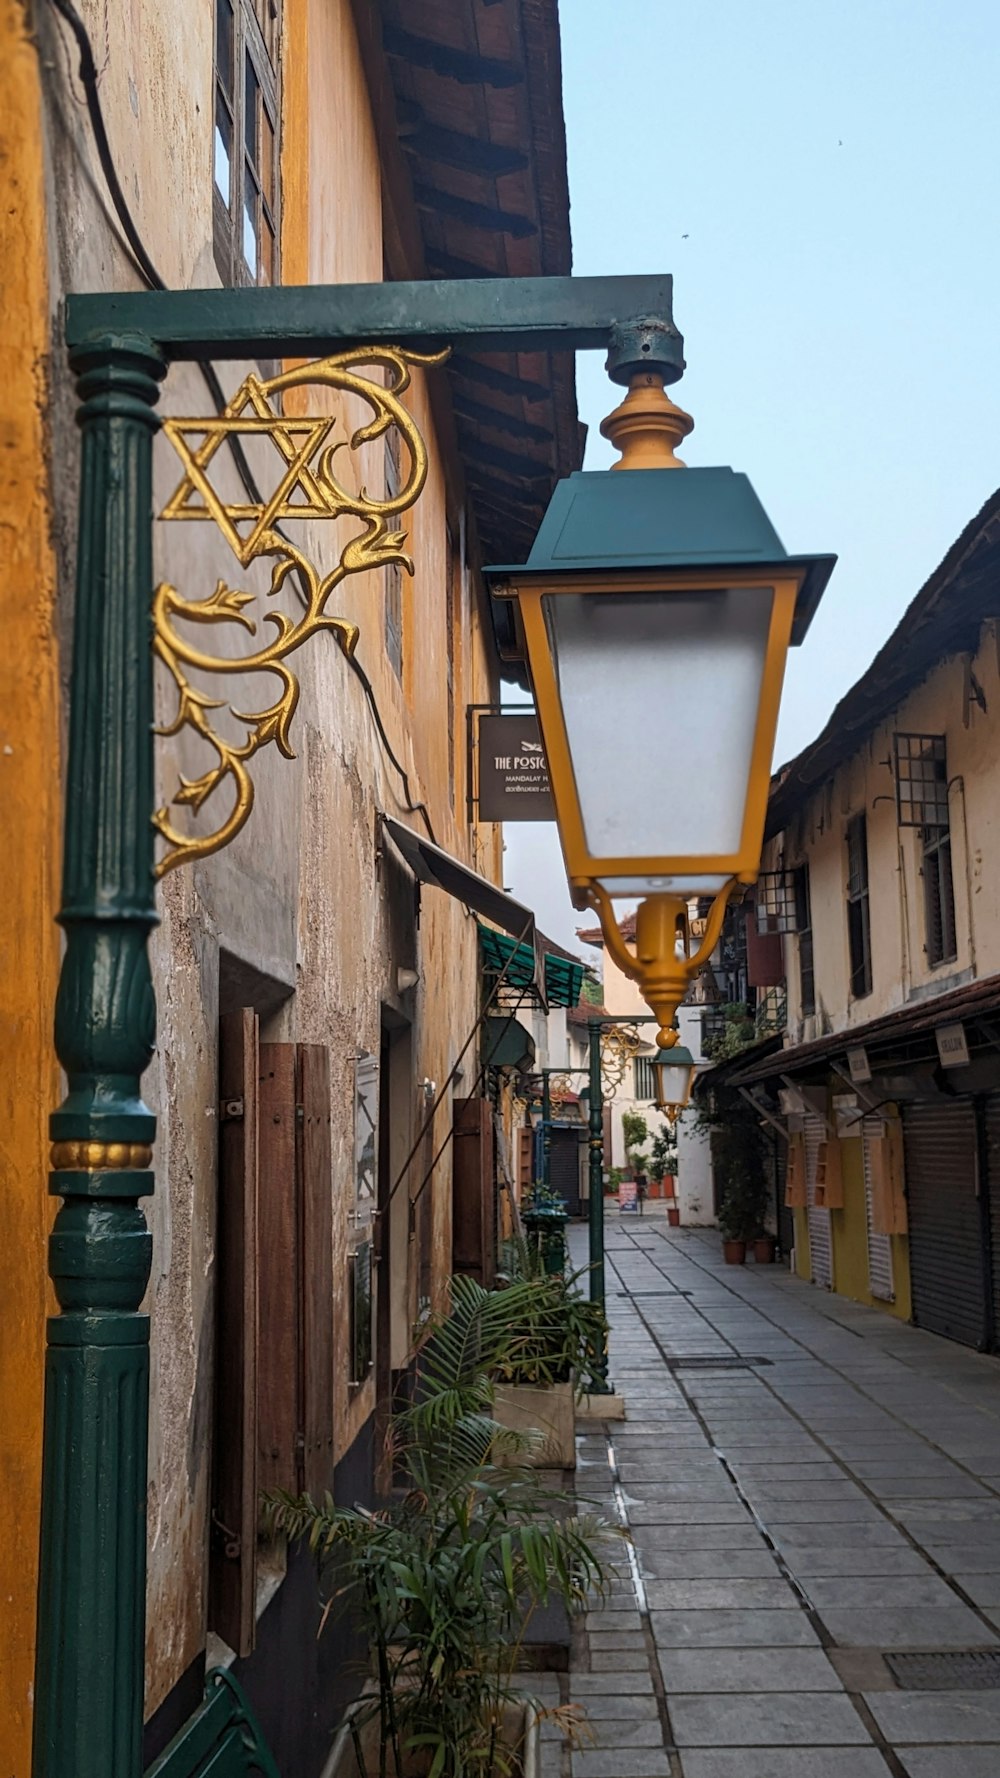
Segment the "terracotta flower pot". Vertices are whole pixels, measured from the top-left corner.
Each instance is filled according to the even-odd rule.
[[[680,1213],[679,1206],[675,1203],[668,1203],[667,1210],[668,1224],[672,1227],[678,1227],[680,1224]]]
[[[769,1234],[755,1239],[753,1245],[755,1262],[761,1264],[773,1263],[775,1258],[775,1238]]]
[[[745,1240],[725,1239],[723,1243],[723,1256],[726,1264],[741,1265],[745,1263],[747,1244]]]

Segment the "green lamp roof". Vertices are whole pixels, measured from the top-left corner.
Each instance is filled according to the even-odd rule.
[[[653,1066],[663,1063],[676,1066],[689,1067],[695,1066],[695,1059],[689,1049],[679,1044],[669,1049],[658,1049],[655,1056],[650,1059]]]
[[[837,558],[832,555],[788,556],[747,476],[728,467],[699,468],[576,472],[558,482],[526,563],[489,566],[484,573],[494,585],[507,579],[614,569],[674,569],[737,566],[781,569],[793,566],[806,571],[797,602],[792,645],[802,642]],[[498,644],[503,659],[518,660],[512,610],[501,600],[494,602]]]

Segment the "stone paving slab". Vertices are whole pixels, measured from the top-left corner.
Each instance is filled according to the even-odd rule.
[[[668,1696],[678,1693],[747,1693],[841,1691],[841,1682],[825,1652],[818,1648],[703,1649],[679,1648],[660,1648],[659,1665]]]
[[[866,1701],[881,1729],[895,1745],[934,1743],[978,1743],[995,1744],[997,1748],[997,1769],[1000,1773],[1000,1692],[905,1692],[894,1693],[881,1692],[865,1694]]]
[[[902,1748],[898,1756],[909,1778],[996,1778],[1000,1767],[1000,1748],[995,1744],[991,1746],[951,1745],[928,1746],[921,1748]]]
[[[946,1582],[928,1569],[924,1575],[887,1576],[811,1577],[804,1585],[812,1604],[822,1612],[829,1608],[858,1608],[911,1607],[952,1608],[957,1604],[955,1592]]]
[[[644,1578],[656,1580],[713,1579],[767,1579],[777,1577],[780,1572],[776,1559],[765,1546],[720,1550],[686,1549],[673,1550],[651,1549],[644,1543],[641,1553],[641,1565]],[[1000,1589],[988,1589],[992,1597],[979,1603],[1000,1604]]]
[[[890,1768],[876,1749],[853,1747],[839,1749],[827,1748],[808,1750],[801,1748],[758,1749],[752,1748],[698,1750],[686,1750],[683,1757],[683,1778],[888,1778]],[[921,1773],[918,1778],[939,1778],[938,1774]],[[940,1778],[952,1778],[951,1774],[941,1773]],[[979,1778],[979,1774],[970,1773],[967,1778]]]
[[[783,1549],[783,1556],[791,1571],[808,1587],[808,1577],[821,1576],[857,1577],[862,1576],[928,1576],[934,1573],[923,1554],[905,1544],[889,1546],[819,1547],[803,1545]]]
[[[651,1610],[732,1609],[736,1610],[765,1609],[798,1609],[799,1602],[786,1580],[779,1575],[772,1579],[670,1579],[666,1581],[649,1581],[646,1585],[647,1600]]]
[[[847,1696],[821,1693],[772,1693],[765,1695],[671,1695],[670,1716],[676,1743],[682,1750],[687,1747],[758,1746],[769,1748],[786,1745],[812,1749],[823,1746],[871,1745],[871,1738]]]
[[[655,1610],[649,1614],[655,1642],[662,1647],[773,1647],[818,1644],[819,1639],[804,1611],[779,1610],[673,1610]]]
[[[844,1646],[878,1647],[891,1650],[902,1649],[926,1650],[982,1647],[997,1643],[996,1635],[977,1613],[959,1603],[950,1608],[898,1607],[853,1609],[825,1608],[821,1614],[825,1628],[836,1642]]]
[[[573,1778],[669,1778],[670,1766],[668,1755],[661,1749],[635,1749],[616,1747],[611,1754],[598,1748],[573,1753],[571,1760]]]

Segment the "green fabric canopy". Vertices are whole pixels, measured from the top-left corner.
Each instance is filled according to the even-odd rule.
[[[515,988],[531,989],[534,982],[534,951],[529,945],[517,941],[479,922],[479,939],[485,968],[492,973],[500,974],[509,962],[504,982]],[[574,1007],[579,1003],[584,974],[584,964],[545,951],[544,956],[546,997],[551,1006]]]

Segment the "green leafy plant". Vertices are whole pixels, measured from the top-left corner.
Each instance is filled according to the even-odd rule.
[[[378,1690],[350,1718],[360,1770],[377,1778],[486,1778],[515,1771],[518,1751],[504,1728],[522,1698],[513,1684],[520,1648],[533,1612],[555,1598],[577,1610],[606,1585],[602,1546],[620,1532],[596,1515],[566,1512],[567,1502],[520,1468],[500,1467],[496,1458],[525,1452],[525,1436],[504,1431],[492,1416],[493,1375],[522,1350],[526,1296],[539,1281],[516,1281],[503,1292],[489,1292],[468,1278],[454,1279],[451,1312],[433,1323],[420,1357],[414,1404],[398,1417],[393,1430],[394,1458],[404,1484],[400,1498],[378,1513],[276,1492],[266,1499],[268,1528],[307,1542],[317,1560],[328,1609],[353,1607],[373,1650]],[[586,1723],[577,1706],[548,1710],[567,1734],[579,1737]],[[369,1756],[366,1728],[376,1745]]]
[[[644,1158],[637,1153],[649,1136],[649,1128],[646,1118],[640,1113],[627,1110],[622,1112],[622,1126],[627,1165],[633,1172],[645,1164]]]
[[[677,1174],[678,1168],[676,1137],[669,1128],[663,1128],[653,1138],[651,1149],[651,1168],[654,1178],[660,1179]]]
[[[567,1200],[563,1195],[541,1180],[535,1180],[523,1196],[521,1207],[523,1213],[551,1211],[567,1213]]]

